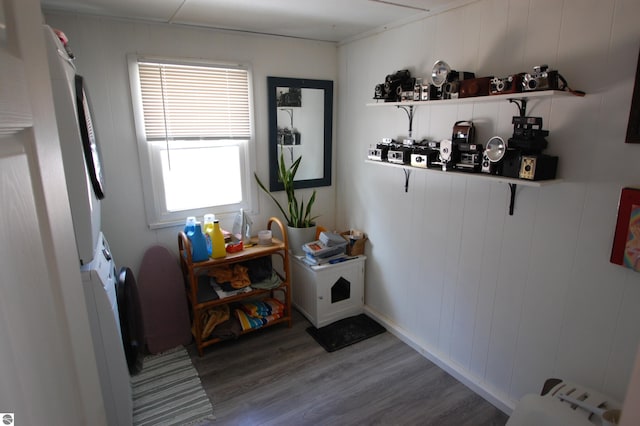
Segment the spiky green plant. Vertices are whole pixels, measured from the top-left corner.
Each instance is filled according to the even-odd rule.
[[[283,149],[281,150],[278,166],[278,181],[282,182],[287,197],[288,207],[288,212],[265,186],[254,171],[255,179],[260,187],[275,203],[287,221],[288,226],[298,228],[305,228],[315,226],[315,219],[319,216],[311,216],[311,210],[316,198],[316,191],[314,190],[305,207],[304,201],[298,202],[295,192],[294,184],[295,176],[302,159],[301,155],[287,168],[284,161]]]

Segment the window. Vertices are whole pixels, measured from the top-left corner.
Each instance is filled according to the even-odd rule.
[[[149,226],[155,228],[183,223],[187,216],[201,216],[207,213],[220,214],[237,211],[242,208],[250,212],[252,195],[255,190],[250,177],[250,144],[252,140],[252,123],[249,70],[246,66],[171,61],[147,58],[131,55],[129,59],[130,74],[137,136],[140,156],[145,204]]]

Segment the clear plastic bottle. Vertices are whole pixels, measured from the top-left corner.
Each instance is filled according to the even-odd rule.
[[[204,226],[203,230],[207,247],[207,252],[210,257],[212,253],[212,238],[214,229],[214,225],[215,215],[213,214],[204,214]]]
[[[211,239],[212,241],[212,252],[211,257],[215,259],[222,258],[226,256],[226,250],[224,236],[220,228],[218,220],[214,220],[214,227]]]

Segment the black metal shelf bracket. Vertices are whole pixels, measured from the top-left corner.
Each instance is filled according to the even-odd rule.
[[[412,136],[412,126],[414,115],[414,107],[413,105],[405,106],[397,105],[397,108],[402,109],[404,110],[408,117],[409,123],[409,132],[408,137],[411,138]]]
[[[403,168],[403,169],[405,176],[405,186],[404,184],[405,193],[407,193],[408,192],[410,176],[411,174],[411,170],[407,168]]]
[[[513,183],[509,183],[510,193],[509,216],[513,216],[514,212],[515,200],[517,185],[518,184]]]
[[[508,99],[510,103],[515,103],[519,111],[520,118],[521,117],[526,117],[527,99],[525,98],[516,98],[518,99],[512,98]]]

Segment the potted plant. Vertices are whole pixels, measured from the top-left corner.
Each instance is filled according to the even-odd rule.
[[[315,189],[305,206],[304,200],[298,200],[296,196],[294,185],[295,176],[302,159],[300,155],[288,168],[285,164],[283,150],[281,150],[278,165],[278,179],[283,185],[287,198],[287,207],[286,211],[281,204],[254,173],[255,178],[260,188],[271,198],[282,213],[288,225],[288,237],[290,250],[296,255],[305,255],[301,247],[304,243],[315,240],[316,228],[315,219],[319,216],[312,216],[311,212],[316,196]]]

